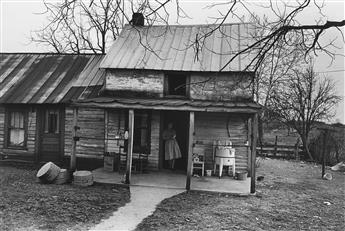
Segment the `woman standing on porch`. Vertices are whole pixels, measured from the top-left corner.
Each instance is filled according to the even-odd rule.
[[[181,158],[182,156],[177,142],[175,138],[176,138],[176,132],[173,128],[173,124],[169,122],[168,127],[168,128],[164,130],[162,135],[165,142],[165,160],[168,160],[169,162],[169,166],[173,169],[174,169],[175,163],[175,159]]]

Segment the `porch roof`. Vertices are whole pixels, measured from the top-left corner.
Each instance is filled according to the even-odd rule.
[[[241,102],[219,101],[192,100],[188,99],[184,99],[150,98],[146,99],[140,98],[123,98],[97,97],[99,98],[88,99],[76,101],[71,105],[78,106],[98,107],[105,108],[117,108],[140,109],[169,110],[190,111],[220,112],[252,113],[255,113],[262,108],[260,105],[254,102]]]

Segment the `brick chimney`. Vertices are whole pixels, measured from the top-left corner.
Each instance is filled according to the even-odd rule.
[[[144,26],[144,17],[142,13],[133,13],[132,18],[132,20],[130,22],[131,25],[136,26]]]

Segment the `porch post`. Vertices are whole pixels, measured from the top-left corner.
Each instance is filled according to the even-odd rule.
[[[132,162],[133,146],[133,142],[134,124],[134,110],[132,109],[129,110],[128,130],[128,140],[127,153],[127,157],[126,174],[126,178],[125,182],[126,184],[130,184],[131,174]]]
[[[250,117],[249,119],[248,117],[247,126],[248,132],[247,136],[248,144],[246,148],[247,149],[247,153],[248,157],[247,161],[248,177],[251,177],[252,169],[251,164],[252,160],[251,162],[252,154],[251,156],[252,149],[251,151],[252,137],[252,117]]]
[[[76,154],[77,142],[79,139],[79,137],[77,135],[77,130],[80,128],[77,126],[78,114],[78,109],[79,108],[75,107],[73,109],[73,118],[72,143],[72,147],[70,159],[70,171],[73,172],[76,170]]]
[[[194,126],[194,112],[191,111],[190,113],[189,126],[188,146],[188,154],[187,171],[186,188],[186,190],[190,190],[191,181],[192,169],[192,160],[193,144]]]
[[[258,113],[255,113],[252,118],[252,124],[251,122],[252,127],[251,132],[252,130],[251,139],[252,137],[251,144],[251,183],[250,192],[255,194],[256,171],[255,173],[256,154],[257,133],[258,131]]]

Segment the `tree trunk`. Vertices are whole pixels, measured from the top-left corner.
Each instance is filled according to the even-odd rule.
[[[301,139],[302,137],[303,146],[310,160],[312,161],[314,160],[310,152],[308,145],[307,138],[306,136],[302,136]]]

